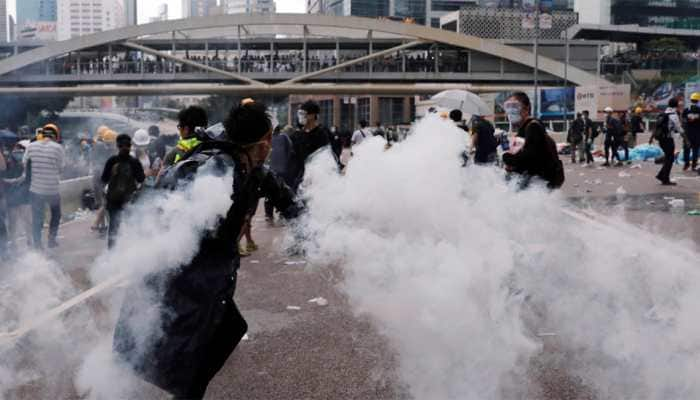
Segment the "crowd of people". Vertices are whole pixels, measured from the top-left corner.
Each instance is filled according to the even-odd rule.
[[[47,67],[49,73],[63,75],[151,74],[172,73],[193,73],[202,71],[194,66],[159,57],[143,57],[134,53],[127,53],[120,55],[81,58],[71,57],[49,61]],[[304,59],[301,52],[294,53],[246,54],[240,57],[233,55],[200,56],[185,54],[183,59],[229,72],[254,73],[296,73],[304,71]],[[399,54],[377,58],[371,61],[373,72],[419,72],[426,73],[435,71],[435,57],[430,53],[418,52],[414,54],[403,55]],[[314,72],[350,61],[361,56],[342,55],[338,58],[334,55],[319,56],[310,55],[307,59],[307,72]],[[440,60],[439,69],[466,73],[464,60],[446,58]],[[369,72],[370,61],[351,65],[343,69],[344,72]]]
[[[618,74],[633,69],[641,69],[646,70],[651,69],[685,71],[696,71],[698,63],[698,54],[689,52],[669,51],[646,52],[628,51],[614,55],[602,57],[601,66],[602,73]]]

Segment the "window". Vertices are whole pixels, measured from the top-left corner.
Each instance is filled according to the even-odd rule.
[[[364,120],[371,124],[370,117],[370,98],[359,98],[357,103],[358,111],[358,121]]]

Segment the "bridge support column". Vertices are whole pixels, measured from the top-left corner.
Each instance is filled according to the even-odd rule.
[[[367,122],[371,125],[369,126],[374,126],[376,122],[380,121],[380,104],[379,97],[375,95],[371,95],[373,96],[370,96],[370,120]]]
[[[237,27],[237,55],[238,59],[237,66],[237,71],[240,75],[241,71],[242,60],[241,47],[241,27],[239,24]]]
[[[333,105],[333,118],[332,122],[334,126],[339,127],[340,127],[341,123],[341,117],[342,107],[341,100],[340,96],[333,96],[333,101],[332,99]]]
[[[306,25],[304,25],[303,28],[303,72],[305,75],[308,71],[308,51],[307,34],[308,30]]]
[[[373,53],[373,31],[370,30],[368,33],[369,48],[368,49],[368,55],[372,55]],[[373,71],[373,59],[369,59],[369,75],[371,78]]]
[[[404,97],[403,108],[403,121],[401,122],[412,122],[411,120],[411,116],[412,112],[411,111],[411,97]]]

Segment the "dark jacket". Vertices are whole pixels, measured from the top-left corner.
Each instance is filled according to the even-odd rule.
[[[624,135],[624,129],[622,124],[619,119],[611,116],[606,118],[605,124],[606,132],[606,136],[610,138],[621,139]]]
[[[576,118],[571,125],[569,137],[567,139],[568,143],[577,144],[583,141],[585,134],[586,125],[585,121],[581,118]]]
[[[488,163],[495,160],[494,156],[497,152],[497,140],[494,134],[495,132],[493,125],[489,121],[482,118],[473,120],[474,128],[474,133],[476,136],[475,163]]]
[[[233,301],[240,258],[236,244],[247,214],[255,207],[261,195],[265,195],[288,217],[295,216],[298,212],[291,190],[278,178],[266,168],[257,168],[249,172],[231,157],[216,155],[224,159],[223,164],[232,166],[234,177],[232,203],[226,215],[222,217],[216,227],[205,234],[193,259],[179,268],[150,275],[130,289],[126,295],[115,330],[113,347],[119,358],[126,362],[143,379],[179,397],[196,399],[203,396],[209,382],[224,364],[247,330],[247,324]],[[144,320],[157,325],[144,338],[144,332],[132,327],[132,321],[140,321],[142,326]],[[155,306],[152,310],[142,310],[143,292],[152,293]],[[176,167],[186,167],[188,163],[178,163]],[[157,318],[151,313],[157,309]]]
[[[293,144],[289,136],[283,133],[281,133],[272,137],[271,150],[269,161],[269,167],[276,175],[283,179],[288,186],[293,187],[296,177],[294,174],[295,169],[292,163],[294,163],[294,151]]]
[[[510,171],[523,175],[523,186],[527,186],[531,178],[536,176],[546,181],[549,188],[558,188],[564,183],[564,175],[563,166],[559,158],[555,142],[547,133],[541,122],[530,117],[522,126],[517,134],[525,138],[525,142],[521,150],[516,154],[507,153],[503,155],[503,162],[512,169]]]
[[[294,160],[290,169],[289,173],[294,176],[292,188],[295,192],[302,182],[305,174],[305,164],[310,156],[320,149],[330,144],[330,133],[328,129],[319,124],[316,128],[308,132],[301,130],[296,131],[291,137],[294,151]]]
[[[684,110],[682,117],[683,122],[686,135],[692,146],[696,146],[700,145],[700,107],[694,104],[691,105],[691,106]]]
[[[643,133],[645,129],[643,120],[641,116],[637,115],[633,115],[630,120],[630,129],[633,134]]]

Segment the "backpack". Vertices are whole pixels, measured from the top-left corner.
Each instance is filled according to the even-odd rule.
[[[654,139],[658,141],[665,139],[669,137],[669,127],[668,127],[670,119],[669,114],[663,113],[657,117],[655,129],[653,136]]]
[[[112,168],[110,180],[109,180],[106,198],[109,203],[121,205],[126,203],[131,200],[131,198],[137,188],[136,182],[132,165],[131,164],[131,160],[118,161]]]

